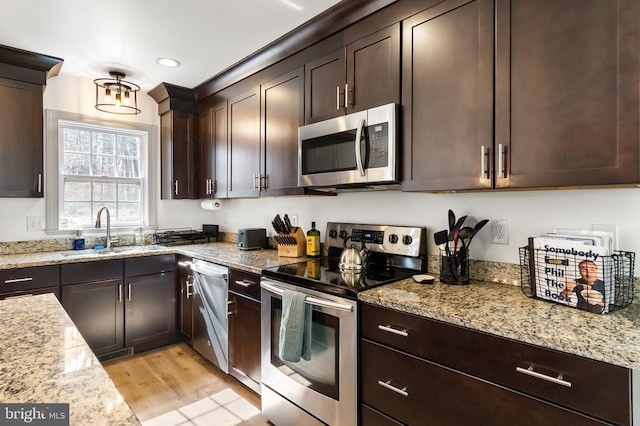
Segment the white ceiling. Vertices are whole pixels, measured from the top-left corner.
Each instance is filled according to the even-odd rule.
[[[191,88],[201,83],[339,2],[340,0],[78,0],[0,0],[0,44],[62,58],[64,62],[60,74],[97,78],[108,77],[108,70],[124,71],[129,79],[147,91],[163,81]],[[179,68],[165,68],[156,63],[157,57],[170,57],[182,62]]]

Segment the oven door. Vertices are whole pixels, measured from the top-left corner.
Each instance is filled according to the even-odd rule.
[[[262,328],[262,383],[276,398],[263,399],[263,415],[275,424],[282,424],[281,413],[287,413],[286,424],[314,424],[308,418],[308,414],[331,426],[357,424],[357,302],[269,279],[263,277],[261,281],[262,293],[261,320]],[[307,303],[312,306],[312,352],[310,361],[302,360],[295,363],[283,361],[278,357],[280,328],[282,309],[282,294],[285,289],[307,293]],[[299,412],[299,418],[290,418],[296,411],[291,403],[307,413]]]

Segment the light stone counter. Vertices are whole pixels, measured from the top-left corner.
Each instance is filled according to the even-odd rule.
[[[473,282],[466,286],[445,285],[437,281],[431,285],[418,284],[409,279],[360,293],[359,300],[487,333],[504,337],[633,369],[640,369],[640,302],[636,301],[627,307],[608,314],[600,315],[540,300],[530,299],[523,294],[519,286],[482,282]]]
[[[299,262],[305,258],[298,258],[278,257],[276,249],[246,250],[239,250],[237,244],[222,242],[175,246],[169,247],[158,245],[116,247],[110,250],[95,250],[91,249],[76,251],[58,251],[0,255],[0,269],[8,269],[59,264],[85,262],[118,258],[127,258],[176,253],[213,262],[222,265],[253,273],[260,274],[262,269],[269,267]]]
[[[70,425],[133,425],[139,422],[101,365],[53,294],[8,299],[0,301],[0,401],[4,403],[69,403]]]

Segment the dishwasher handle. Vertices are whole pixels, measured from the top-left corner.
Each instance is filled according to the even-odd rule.
[[[212,263],[199,262],[195,262],[191,264],[191,269],[193,272],[202,274],[208,276],[226,279],[228,278],[228,268],[217,265]]]

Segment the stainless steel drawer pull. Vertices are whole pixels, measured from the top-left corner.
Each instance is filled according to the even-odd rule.
[[[179,261],[178,264],[180,266],[186,267],[190,267],[192,263],[188,261]]]
[[[248,287],[252,285],[254,285],[257,283],[244,279],[242,280],[237,280],[236,279],[235,284],[239,285],[243,287]]]
[[[407,387],[405,387],[401,389],[395,387],[390,384],[392,380],[389,380],[385,382],[378,380],[378,384],[401,395],[406,397],[408,396],[408,392],[406,392]]]
[[[24,277],[26,278],[9,279],[4,281],[6,285],[7,284],[11,283],[26,282],[31,281],[34,279],[31,277]]]
[[[498,148],[498,178],[502,178],[506,177],[505,164],[504,166],[505,160],[505,152],[504,145],[499,143]]]
[[[537,378],[567,387],[572,387],[572,383],[564,380],[562,374],[557,377],[552,377],[541,373],[535,372],[532,366],[525,369],[521,367],[516,367],[517,372],[532,376]]]
[[[390,324],[385,325],[387,326],[379,325],[378,324],[378,329],[388,332],[392,333],[406,337],[408,337],[408,333],[406,329],[400,330],[399,330],[392,328]]]
[[[122,284],[119,284],[118,287],[118,302],[121,303],[122,301]]]
[[[128,283],[128,301],[131,301],[132,299],[132,284],[130,283]]]
[[[175,180],[174,185],[174,191],[176,196],[179,195],[178,182],[178,180]]]

